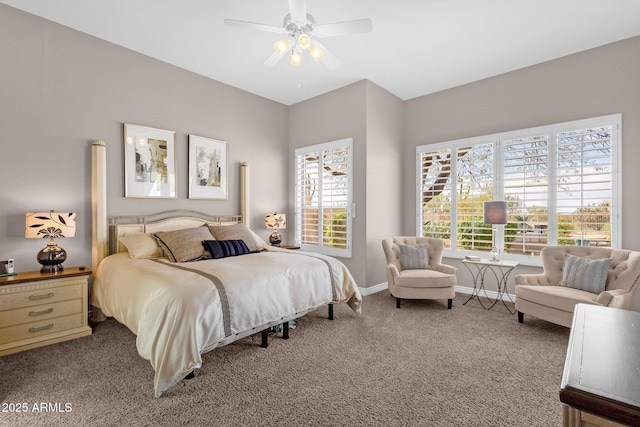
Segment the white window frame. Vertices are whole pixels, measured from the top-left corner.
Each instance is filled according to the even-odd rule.
[[[302,250],[324,254],[337,257],[348,258],[352,258],[353,206],[353,138],[343,139],[295,149],[294,164],[294,197],[295,201],[294,212],[294,237],[296,245],[300,246]],[[303,155],[310,153],[320,153],[319,158],[323,158],[321,153],[344,147],[348,148],[347,161],[346,216],[346,248],[336,248],[324,244],[323,239],[323,228],[321,224],[318,228],[318,244],[306,244],[302,242],[302,224],[301,203],[300,198],[303,197],[302,192],[301,184],[298,179],[298,158]],[[321,212],[324,208],[322,205],[322,182],[318,182],[319,200],[319,208]],[[322,218],[322,213],[320,213],[318,218]]]
[[[504,158],[503,141],[545,133],[549,135],[549,152],[548,167],[549,171],[548,210],[548,245],[556,245],[557,233],[556,179],[557,163],[557,137],[561,132],[592,127],[611,126],[611,179],[612,201],[610,209],[611,221],[611,248],[621,248],[621,214],[622,210],[621,183],[621,148],[622,144],[621,125],[621,114],[604,116],[508,132],[424,145],[416,147],[416,235],[421,236],[423,231],[422,192],[422,166],[421,162],[423,153],[447,149],[454,155],[459,147],[474,145],[479,141],[494,143],[493,161],[494,159],[493,200],[503,200],[504,194],[503,176],[504,166]],[[536,255],[524,255],[504,254],[503,249],[504,236],[502,227],[498,227],[496,242],[501,253],[501,259],[518,261],[526,265],[541,265],[540,257]],[[451,248],[445,248],[443,256],[460,259],[468,255],[488,256],[487,252],[457,249],[457,227],[451,226]],[[457,204],[457,187],[452,185],[450,224],[456,224]],[[455,182],[457,175],[457,161],[451,161],[451,178]]]

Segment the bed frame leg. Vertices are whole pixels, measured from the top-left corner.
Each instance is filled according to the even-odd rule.
[[[333,320],[334,318],[334,308],[332,303],[331,302],[328,306],[328,318],[329,320]]]
[[[196,376],[195,375],[194,371],[192,371],[184,377],[186,378],[184,379],[188,380],[192,379]]]
[[[288,321],[283,323],[283,339],[289,339],[289,323]]]
[[[261,333],[262,338],[260,347],[265,348],[267,348],[269,344],[268,343],[268,328],[266,329],[264,329]]]

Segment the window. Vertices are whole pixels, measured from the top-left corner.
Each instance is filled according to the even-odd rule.
[[[351,257],[351,246],[352,223],[351,219],[352,193],[352,138],[296,149],[295,154],[295,243],[308,250],[335,256]]]
[[[470,252],[489,252],[492,245],[492,227],[483,223],[483,201],[505,200],[508,207],[508,224],[497,228],[496,244],[504,258],[537,264],[536,257],[544,246],[556,244],[619,247],[619,180],[620,114],[524,130],[417,147],[417,235],[442,238],[445,242],[447,256],[461,257]]]

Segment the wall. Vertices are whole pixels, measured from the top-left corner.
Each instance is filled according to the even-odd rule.
[[[402,224],[404,208],[402,196],[402,177],[401,170],[403,155],[402,144],[404,133],[404,103],[398,98],[373,83],[368,82],[367,88],[366,121],[367,134],[366,157],[366,200],[367,282],[366,287],[386,282],[386,260],[380,243],[385,237],[402,234]]]
[[[263,227],[265,213],[286,208],[288,184],[286,171],[288,167],[288,107],[153,59],[0,4],[0,118],[0,183],[0,259],[15,258],[17,271],[37,270],[36,254],[47,242],[24,238],[24,213],[30,211],[71,211],[77,213],[77,237],[57,242],[68,251],[67,265],[91,265],[91,208],[90,141],[101,138],[107,143],[108,193],[109,215],[143,214],[178,208],[194,209],[219,214],[239,214],[239,162],[246,161],[251,165],[252,226],[265,239],[269,234]],[[124,198],[122,128],[124,122],[176,131],[178,199],[142,199]],[[227,141],[229,157],[229,197],[227,201],[188,200],[188,133]]]
[[[367,85],[365,80],[288,107],[289,109],[289,175],[290,185],[289,204],[292,216],[295,199],[293,191],[295,182],[294,151],[297,148],[353,137],[353,165],[354,171],[353,190],[354,194],[353,201],[356,205],[356,216],[352,223],[352,237],[353,243],[352,258],[339,258],[349,268],[360,288],[366,286],[366,190],[366,107]],[[287,230],[287,236],[293,241],[293,230]]]
[[[640,225],[636,214],[640,209],[640,198],[635,197],[635,184],[640,181],[640,170],[636,164],[640,156],[640,58],[640,37],[636,37],[470,84],[407,101],[405,105],[406,115],[404,169],[404,218],[405,234],[415,233],[415,147],[419,145],[532,127],[622,112],[622,248],[640,250]],[[447,260],[459,268],[459,285],[470,286],[471,279],[459,262]],[[540,269],[518,268],[517,273]],[[638,305],[640,308],[640,293],[636,293]]]

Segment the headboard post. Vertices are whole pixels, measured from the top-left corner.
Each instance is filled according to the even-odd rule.
[[[104,141],[95,139],[92,143],[92,249],[92,270],[96,270],[101,260],[108,255],[107,238],[107,211],[106,198],[107,194],[106,187],[106,145]]]
[[[242,220],[245,225],[250,229],[250,197],[249,174],[249,166],[247,162],[241,162],[241,169],[240,184],[241,188],[240,201],[240,212],[242,216]]]

